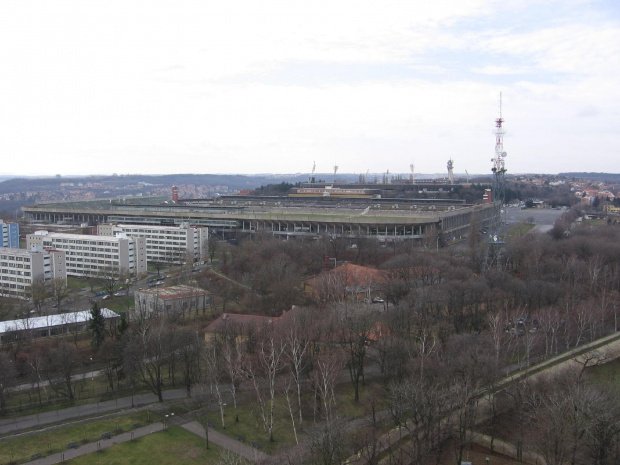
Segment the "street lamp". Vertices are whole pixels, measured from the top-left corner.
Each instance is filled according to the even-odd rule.
[[[95,386],[94,381],[93,362],[93,357],[90,357],[91,373],[91,381],[93,388],[93,399],[95,396]]]

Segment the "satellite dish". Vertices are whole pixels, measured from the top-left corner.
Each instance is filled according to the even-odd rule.
[[[502,152],[501,155],[502,157],[506,157],[507,156],[507,152]]]

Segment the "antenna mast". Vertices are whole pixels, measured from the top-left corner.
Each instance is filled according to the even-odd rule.
[[[505,133],[503,126],[504,120],[502,116],[502,95],[500,91],[499,98],[499,117],[495,119],[495,156],[491,159],[492,163],[493,180],[491,193],[494,209],[489,230],[489,234],[485,267],[485,272],[493,268],[501,269],[505,243],[500,235],[500,231],[502,223],[502,215],[505,198],[505,159],[507,155],[503,147],[503,137]]]

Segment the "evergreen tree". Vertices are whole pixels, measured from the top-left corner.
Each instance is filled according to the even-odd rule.
[[[119,325],[118,323],[118,338],[120,339],[127,330],[129,326],[125,313],[121,313]]]
[[[102,314],[96,302],[94,302],[91,311],[91,315],[90,328],[93,333],[93,338],[91,344],[96,350],[103,344],[105,337],[105,319]]]

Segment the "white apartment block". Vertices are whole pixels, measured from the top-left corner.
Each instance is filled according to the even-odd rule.
[[[204,260],[207,254],[208,227],[190,227],[189,225],[175,226],[140,225],[122,224],[103,224],[98,226],[99,235],[112,236],[123,234],[131,238],[144,238],[146,242],[147,260],[151,262],[161,262],[179,264],[190,260],[194,262]]]
[[[97,235],[86,235],[62,233],[51,233],[47,231],[37,231],[26,236],[27,250],[54,249],[63,250],[66,254],[66,263],[67,275],[74,276],[91,276],[95,277],[111,271],[121,274],[127,274],[134,276],[147,272],[146,242],[143,238],[114,237]]]
[[[0,247],[0,295],[7,297],[13,297],[25,299],[32,297],[32,284],[55,279],[62,279],[66,282],[67,273],[65,259],[65,252],[61,250],[43,250],[33,251],[24,249]]]

